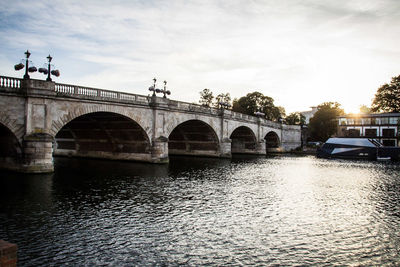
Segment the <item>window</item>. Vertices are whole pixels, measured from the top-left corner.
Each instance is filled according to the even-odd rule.
[[[382,144],[385,146],[394,146],[396,145],[396,141],[394,140],[382,140]]]
[[[382,137],[394,137],[395,135],[395,130],[393,129],[382,129]]]
[[[368,137],[376,137],[377,135],[377,129],[365,129],[365,136]]]
[[[347,119],[347,124],[350,125],[354,125],[354,119],[350,118]]]
[[[346,120],[347,122],[346,118],[340,118],[339,121],[339,125],[346,125]]]
[[[381,118],[381,123],[382,125],[389,124],[389,118],[385,117],[386,118]]]
[[[400,118],[394,117],[390,117],[389,120],[389,124],[396,125],[398,124],[398,119]]]
[[[360,135],[360,130],[358,129],[349,129],[348,132],[348,137],[359,137]]]
[[[371,125],[371,118],[363,118],[362,120],[362,124],[365,125]]]

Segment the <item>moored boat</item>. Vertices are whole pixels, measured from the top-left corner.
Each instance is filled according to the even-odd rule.
[[[368,159],[375,160],[378,154],[378,150],[382,145],[378,142],[372,139],[360,138],[329,138],[317,151],[317,157],[328,158],[340,158],[363,159]]]
[[[381,160],[387,160],[398,161],[400,158],[400,147],[384,146],[380,143],[374,139],[360,138],[329,138],[317,151],[317,157],[326,158],[339,158],[358,159]]]

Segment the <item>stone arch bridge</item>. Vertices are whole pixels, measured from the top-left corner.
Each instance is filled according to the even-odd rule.
[[[152,97],[126,93],[30,79],[22,79],[0,76],[0,167],[25,172],[53,172],[53,155],[141,161],[156,163],[166,163],[170,154],[216,157],[231,157],[232,153],[265,154],[271,151],[288,151],[301,145],[301,131],[299,126],[290,126],[243,114],[224,109],[218,109],[157,97]]]

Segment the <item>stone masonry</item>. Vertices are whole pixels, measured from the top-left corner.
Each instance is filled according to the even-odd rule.
[[[168,163],[170,140],[174,135],[174,151],[190,155],[230,157],[233,144],[237,153],[265,154],[269,151],[288,151],[301,145],[301,132],[299,126],[290,126],[227,110],[204,107],[199,105],[176,101],[165,98],[145,96],[105,90],[30,79],[26,80],[0,76],[0,123],[9,144],[13,142],[15,149],[7,148],[14,157],[12,163],[7,155],[0,156],[0,167],[32,173],[53,172],[53,155],[92,157],[123,160],[138,160],[156,163]],[[88,132],[76,119],[88,116],[87,120],[91,123],[90,114],[103,114],[109,121],[95,124],[95,128]],[[276,146],[268,149],[265,137],[272,134],[277,138]],[[192,122],[193,127],[181,128],[188,122]],[[175,150],[180,147],[186,147],[186,150]],[[66,137],[60,137],[61,129]],[[113,117],[107,118],[107,114],[113,114]],[[241,134],[236,135],[240,126]],[[137,134],[142,139],[136,139]]]

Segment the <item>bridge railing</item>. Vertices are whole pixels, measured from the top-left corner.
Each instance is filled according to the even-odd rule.
[[[55,91],[62,94],[81,96],[97,97],[109,99],[128,101],[141,102],[147,102],[147,97],[142,95],[133,94],[127,93],[108,90],[88,87],[74,85],[55,83]]]
[[[212,107],[209,107],[193,103],[189,103],[185,102],[170,100],[170,106],[176,107],[177,109],[191,111],[195,111],[205,113],[209,113],[215,115],[220,113],[221,111],[220,109]],[[233,110],[225,109],[224,112],[225,117],[227,117],[245,120],[255,122],[259,121],[257,117],[232,111]],[[279,123],[271,122],[273,124],[270,126],[277,126],[275,125]],[[264,120],[268,123],[270,121]]]
[[[17,78],[4,76],[0,76],[0,87],[5,88],[21,88],[21,79]]]
[[[87,97],[94,98],[100,98],[103,100],[109,100],[127,102],[148,103],[148,97],[142,95],[127,93],[108,90],[95,88],[80,86],[67,84],[55,83],[55,92],[66,95]],[[198,104],[178,101],[172,100],[168,100],[169,106],[181,110],[204,113],[215,115],[220,114],[221,110],[216,108],[203,106]],[[21,83],[22,79],[4,76],[0,76],[0,88],[8,88],[17,89],[21,88]],[[259,121],[257,117],[232,111],[232,110],[224,109],[224,116],[232,118],[255,122]],[[274,127],[280,127],[281,124],[263,119],[262,120],[262,124]]]
[[[169,106],[181,110],[190,111],[194,111],[203,113],[207,113],[215,115],[219,114],[220,110],[216,108],[210,107],[205,106],[193,103],[184,102],[180,101],[173,100],[169,100]]]

